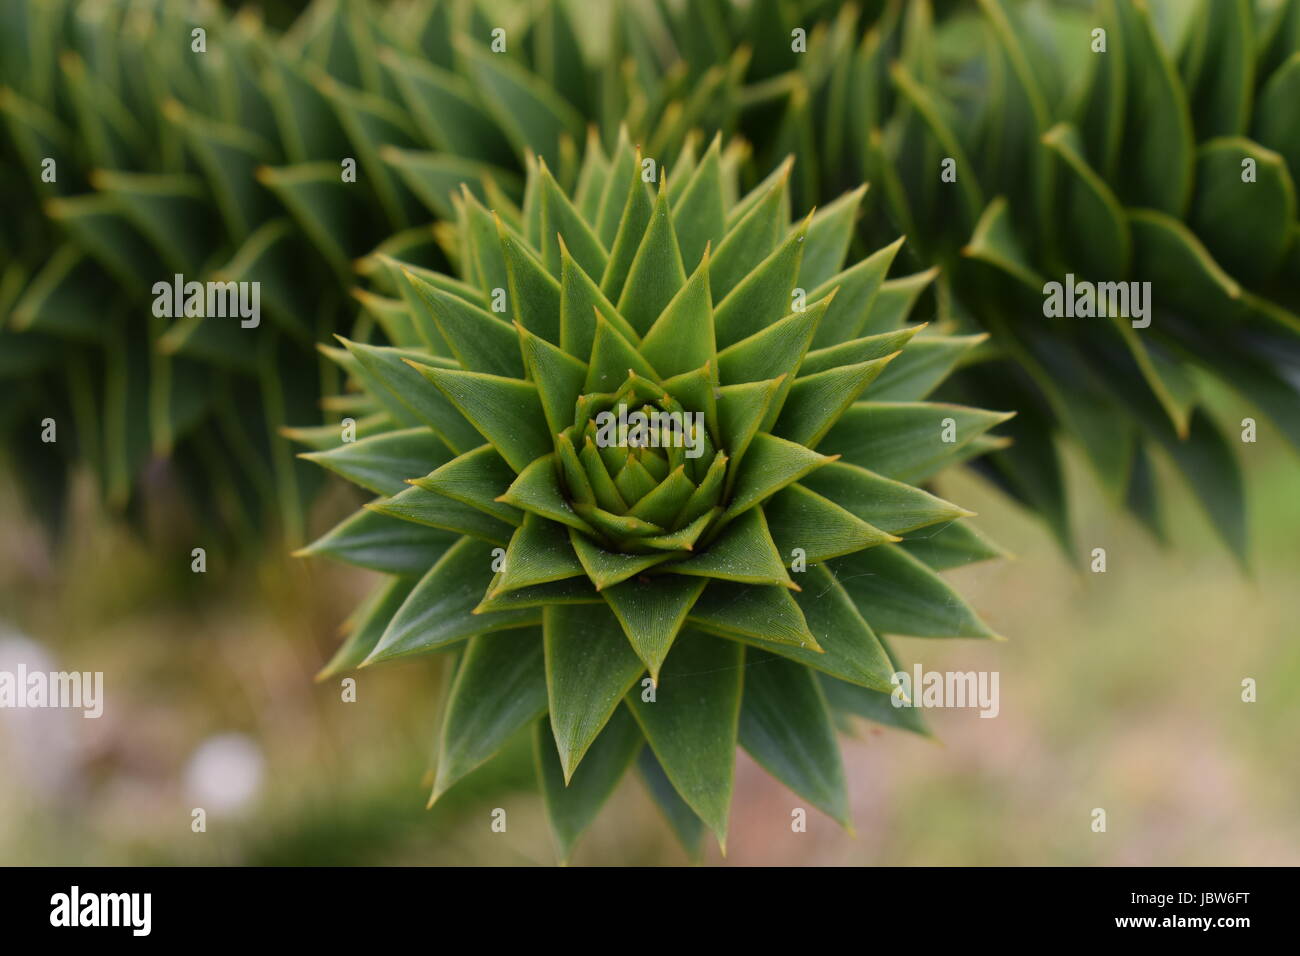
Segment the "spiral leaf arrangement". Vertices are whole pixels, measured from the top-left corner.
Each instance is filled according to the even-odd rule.
[[[442,720],[434,798],[498,751],[515,734],[535,724],[540,781],[563,857],[634,760],[688,848],[706,827],[725,840],[736,743],[811,803],[847,824],[849,803],[834,731],[840,715],[855,714],[920,729],[912,714],[889,703],[894,662],[880,634],[990,638],[993,633],[936,572],[998,553],[960,520],[969,513],[916,486],[1000,443],[988,432],[1008,415],[924,400],[980,337],[947,337],[906,321],[918,284],[885,279],[902,240],[845,267],[862,188],[792,223],[787,162],[744,196],[735,185],[743,147],[716,139],[700,154],[691,140],[671,167],[661,168],[622,135],[611,154],[591,143],[571,195],[540,160],[530,159],[523,202],[488,208],[467,189],[456,197],[456,278],[386,258],[375,295],[395,347],[348,341],[326,350],[350,374],[357,435],[343,442],[336,427],[300,432],[316,449],[305,456],[381,496],[305,549],[391,575],[353,620],[351,635],[324,673],[426,652],[451,652],[456,662]]]

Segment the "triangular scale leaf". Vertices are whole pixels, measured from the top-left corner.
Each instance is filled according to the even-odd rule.
[[[922,637],[954,637],[991,638],[995,636],[955,591],[919,560],[897,545],[884,545],[832,560],[829,566],[873,628],[883,633]]]
[[[501,497],[501,501],[520,509],[569,526],[581,531],[592,532],[591,528],[570,506],[560,485],[556,454],[551,454],[537,459],[522,471]]]
[[[807,219],[774,251],[729,291],[720,283],[714,295],[726,295],[717,304],[714,315],[717,344],[721,348],[725,348],[763,329],[787,312],[792,300],[791,293],[795,287],[809,223]]]
[[[649,671],[651,678],[658,682],[660,668],[690,609],[708,581],[665,575],[654,575],[632,578],[604,589],[602,593],[620,624],[633,650]]]
[[[627,702],[661,766],[680,796],[707,824],[724,848],[734,773],[734,762],[743,672],[743,650],[738,644],[690,632],[681,635],[665,662],[654,703],[643,702],[637,694],[628,695]]]
[[[377,645],[365,661],[367,665],[408,655],[442,649],[474,635],[540,623],[542,613],[539,608],[475,614],[471,613],[481,600],[491,578],[492,549],[490,544],[464,536],[429,568],[392,618]],[[540,663],[540,633],[538,655]]]
[[[716,359],[712,307],[709,286],[709,258],[707,249],[694,273],[663,310],[645,335],[640,345],[641,355],[666,378],[693,371]]]
[[[899,353],[885,357],[803,376],[794,380],[773,429],[775,434],[811,448],[815,447],[848,407],[854,403]]]
[[[754,507],[745,511],[722,530],[718,537],[699,553],[684,561],[671,564],[666,569],[674,574],[693,575],[742,583],[795,586],[773,541],[761,508]]]
[[[404,490],[407,481],[451,461],[453,454],[428,428],[420,427],[386,432],[343,443],[326,451],[304,453],[300,457],[310,460],[377,494],[392,495]]]
[[[405,269],[402,277],[425,302],[441,336],[466,370],[522,379],[524,370],[515,333],[510,325],[483,309],[461,298],[438,289]]]
[[[755,647],[747,651],[747,669],[739,726],[739,742],[762,766],[805,799],[847,827],[850,819],[844,770],[828,708],[814,672],[789,660],[782,659]]]
[[[520,510],[497,500],[515,479],[515,475],[496,450],[489,443],[448,461],[424,477],[411,479],[410,483],[476,508],[512,525],[519,525],[524,517]]]
[[[545,713],[547,704],[542,638],[539,627],[477,635],[470,642],[456,672],[447,702],[440,737],[437,768],[431,802],[470,772],[496,754],[512,736]]]
[[[573,550],[563,526],[530,513],[526,515],[522,525],[515,531],[509,543],[500,575],[493,582],[488,597],[526,587],[581,576],[584,571]]]
[[[542,720],[536,725],[534,745],[543,799],[560,860],[568,861],[578,839],[591,823],[641,749],[644,739],[634,720],[625,709],[617,709],[591,748],[586,761],[566,780],[555,747],[550,721]]]
[[[738,516],[783,488],[835,459],[780,438],[761,432],[755,436],[745,460],[744,467],[739,469],[730,504],[723,517],[727,520]]]
[[[419,486],[408,486],[405,490],[391,497],[368,503],[365,508],[385,515],[458,533],[472,535],[503,547],[509,540],[512,529],[510,525],[478,509],[434,491]]]
[[[548,607],[544,614],[545,659],[551,727],[554,736],[549,745],[556,751],[564,780],[570,778],[644,668],[643,664],[633,652],[619,623],[603,600],[599,605]]]
[[[536,386],[545,416],[551,431],[557,434],[573,423],[576,402],[583,389],[588,370],[585,363],[575,358],[557,346],[531,333],[521,326],[517,326],[518,338],[530,378]]]
[[[900,539],[871,525],[833,501],[796,483],[783,489],[765,503],[762,509],[778,552],[788,562],[795,549],[800,549],[802,558],[808,562],[814,562],[895,541]]]
[[[640,335],[645,335],[669,303],[687,281],[671,217],[666,193],[661,181],[661,188],[617,301],[618,311]]]
[[[492,375],[441,368],[410,362],[411,366],[436,386],[495,448],[518,474],[538,458],[550,453],[552,447],[536,386],[528,382]]]
[[[859,466],[840,461],[831,463],[802,479],[802,484],[828,498],[884,532],[898,534],[968,516],[972,513],[909,484],[884,477]]]

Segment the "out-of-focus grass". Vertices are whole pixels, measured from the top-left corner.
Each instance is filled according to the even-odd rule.
[[[806,833],[791,833],[789,816],[800,800],[740,756],[729,846],[732,864],[1216,864],[1300,863],[1300,750],[1295,700],[1300,683],[1300,464],[1275,431],[1261,424],[1259,444],[1240,446],[1250,493],[1253,577],[1245,577],[1216,539],[1177,476],[1162,467],[1171,543],[1165,550],[1099,495],[1084,463],[1070,456],[1080,557],[1099,546],[1108,549],[1105,575],[1069,566],[1040,526],[969,474],[947,478],[939,492],[981,513],[976,524],[1019,557],[955,572],[950,578],[1010,643],[898,640],[904,658],[930,669],[1000,671],[1001,713],[993,720],[962,710],[928,715],[940,743],[863,724],[845,749],[857,834],[853,838],[811,809]],[[18,763],[13,721],[0,711],[0,762],[17,770],[0,776],[0,863],[550,863],[553,859],[524,739],[425,811],[441,663],[436,657],[360,671],[356,703],[342,702],[338,682],[314,684],[311,677],[335,646],[335,628],[368,583],[368,577],[318,564],[268,559],[226,574],[190,575],[188,541],[151,549],[80,514],[66,556],[48,560],[25,521],[0,505],[0,620],[41,642],[62,668],[105,671],[107,708],[100,722],[72,716],[60,732],[74,739],[65,785],[45,790]],[[183,766],[203,738],[233,729],[251,736],[265,753],[267,772],[261,796],[239,817],[209,817],[206,834],[191,833]],[[623,784],[577,852],[577,863],[685,861],[635,779]],[[1232,400],[1216,399],[1226,427],[1246,414]],[[1259,702],[1241,702],[1241,680],[1258,681]],[[507,810],[507,832],[491,832],[491,810]],[[1093,808],[1107,810],[1107,832],[1091,830]]]
[[[22,515],[13,512],[14,496],[3,487],[0,546],[0,639],[15,631],[38,643],[57,669],[104,672],[104,717],[91,721],[69,711],[0,712],[0,864],[258,863],[275,864],[551,862],[549,842],[535,802],[530,741],[521,739],[426,811],[443,658],[435,656],[403,666],[359,671],[355,702],[344,702],[340,680],[316,684],[313,677],[338,644],[338,625],[372,583],[374,576],[285,557],[246,558],[223,570],[215,553],[207,575],[190,572],[190,547],[201,541],[166,533],[150,546],[92,513],[89,494],[78,499],[70,536],[56,557]],[[191,832],[191,809],[200,804],[185,789],[185,769],[196,748],[212,735],[237,732],[256,742],[265,760],[260,795],[240,812],[223,816],[210,809],[205,833]],[[531,832],[533,839],[487,844],[489,814],[503,796],[518,792],[530,793],[507,833]]]

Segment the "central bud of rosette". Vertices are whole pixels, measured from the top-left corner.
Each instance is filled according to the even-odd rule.
[[[643,554],[690,551],[703,540],[721,513],[728,458],[716,441],[716,423],[710,423],[705,413],[685,406],[660,385],[632,371],[616,393],[588,393],[577,399],[574,423],[557,436],[556,449],[561,483],[570,506],[592,529],[600,545],[611,551]]]

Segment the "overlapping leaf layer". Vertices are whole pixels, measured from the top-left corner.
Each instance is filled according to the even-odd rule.
[[[496,752],[510,737],[537,722],[539,774],[563,855],[638,755],[650,789],[690,846],[704,825],[725,839],[737,742],[804,798],[842,821],[848,817],[844,778],[834,734],[838,715],[859,714],[917,729],[914,718],[888,702],[894,663],[879,634],[989,638],[993,633],[936,572],[997,553],[959,520],[968,513],[916,486],[997,444],[988,431],[1009,416],[925,399],[979,337],[946,338],[908,321],[913,285],[885,278],[902,241],[845,266],[863,189],[853,191],[806,218],[791,222],[788,162],[746,195],[735,188],[741,148],[687,146],[666,169],[641,154],[624,133],[610,155],[592,143],[570,195],[541,160],[530,161],[523,202],[487,207],[468,188],[455,198],[457,278],[384,257],[372,294],[396,345],[380,347],[347,340],[329,350],[373,409],[356,441],[340,441],[338,430],[310,432],[318,448],[305,456],[380,496],[306,549],[390,575],[353,622],[353,632],[325,673],[419,653],[452,650],[458,657],[442,723],[435,797]]]
[[[1188,482],[1224,541],[1244,560],[1246,541],[1244,487],[1234,451],[1238,427],[1224,433],[1202,406],[1207,374],[1241,394],[1300,447],[1300,228],[1294,187],[1300,164],[1296,103],[1300,82],[1300,1],[1259,4],[1246,0],[1100,0],[1092,5],[991,0],[951,4],[886,2],[874,18],[847,6],[809,31],[809,55],[767,85],[740,128],[764,150],[766,138],[813,161],[798,180],[799,195],[813,202],[861,178],[872,182],[877,201],[863,224],[866,237],[907,234],[913,264],[942,267],[934,286],[940,316],[993,335],[977,361],[962,370],[949,394],[1022,412],[1008,428],[1016,443],[981,464],[1007,491],[1046,518],[1064,546],[1073,553],[1065,488],[1053,437],[1064,432],[1078,442],[1111,497],[1163,537],[1152,451],[1162,449]],[[1071,275],[1081,283],[1151,283],[1150,326],[1133,328],[1129,315],[1084,318],[1044,316],[1044,287]]]
[[[141,478],[152,459],[167,459],[190,490],[188,513],[247,541],[274,527],[296,537],[315,484],[314,470],[298,467],[278,429],[286,421],[307,424],[338,381],[311,346],[337,330],[370,340],[375,320],[355,285],[375,264],[375,249],[425,266],[448,266],[431,221],[454,216],[449,195],[464,182],[481,198],[521,196],[524,151],[548,157],[561,183],[572,187],[587,121],[598,121],[609,142],[626,121],[655,149],[676,150],[692,127],[725,127],[744,53],[693,76],[648,35],[666,29],[641,3],[614,10],[600,59],[583,52],[563,2],[491,3],[491,17],[477,0],[426,0],[413,4],[314,0],[284,35],[266,28],[252,8],[228,16],[219,5],[175,0],[12,0],[0,7],[0,172],[17,188],[6,191],[0,228],[0,377],[7,383],[0,409],[0,450],[51,524],[61,515],[68,469],[79,463],[96,473],[107,503],[139,513]],[[227,317],[151,316],[154,283],[183,281],[260,282],[262,322],[255,330]],[[58,421],[58,442],[41,441],[41,421]],[[504,50],[488,50],[498,30]]]
[[[561,186],[574,188],[585,121],[595,120],[605,147],[626,122],[651,156],[673,155],[694,129],[745,132],[762,173],[794,152],[790,192],[798,207],[828,200],[860,181],[875,182],[859,232],[869,247],[908,234],[902,256],[941,318],[993,334],[944,395],[1023,411],[1008,431],[1020,439],[981,466],[1011,494],[1044,516],[1071,550],[1067,499],[1053,437],[1064,431],[1078,440],[1106,488],[1158,533],[1163,532],[1151,450],[1161,447],[1186,475],[1226,541],[1245,552],[1243,487],[1229,441],[1200,406],[1205,372],[1239,391],[1295,440],[1298,329],[1295,92],[1300,41],[1300,1],[1102,0],[1093,5],[1009,2],[836,4],[803,0],[613,3],[605,24],[581,38],[563,1],[491,5],[459,0],[377,5],[364,0],[315,0],[283,37],[263,28],[256,16],[182,2],[16,0],[0,10],[0,165],[11,182],[34,182],[34,192],[8,194],[0,228],[0,373],[9,384],[0,417],[8,459],[47,515],[59,513],[68,462],[92,464],[109,502],[128,503],[150,458],[168,457],[224,528],[298,527],[312,482],[291,460],[275,426],[285,418],[304,423],[333,378],[306,347],[329,330],[372,341],[375,299],[355,295],[357,278],[380,269],[374,250],[445,270],[447,233],[423,222],[455,217],[450,196],[462,181],[490,206],[521,198],[524,152],[544,156]],[[149,317],[149,284],[180,271],[188,278],[262,282],[268,327],[253,337],[230,322]],[[1090,281],[1152,281],[1158,316],[1140,333],[1119,321],[1044,320],[1041,285],[1069,273]],[[38,441],[44,417],[60,422],[60,443]],[[358,163],[357,182],[342,182],[341,156]],[[207,54],[190,49],[195,27],[207,30]],[[955,182],[937,177],[943,159],[955,161]],[[58,179],[44,180],[44,159],[57,160]],[[1096,30],[1106,30],[1106,51],[1092,51]],[[506,49],[488,50],[499,27]]]

